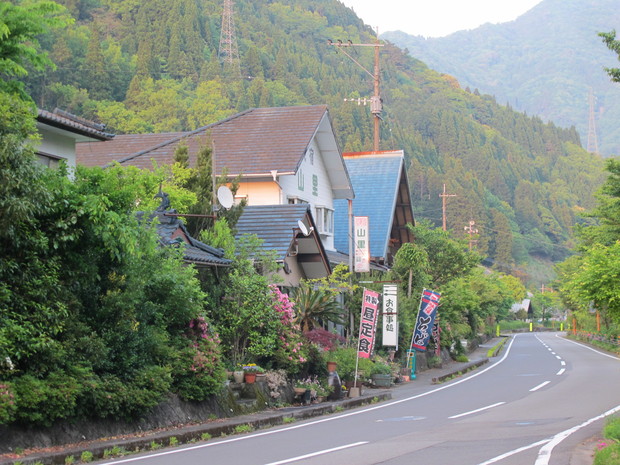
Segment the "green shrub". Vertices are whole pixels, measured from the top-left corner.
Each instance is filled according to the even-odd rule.
[[[603,434],[605,438],[611,439],[613,440],[620,441],[620,417],[610,418],[603,430]]]
[[[620,465],[620,443],[616,443],[607,446],[601,449],[596,451],[593,463],[593,465]]]
[[[125,382],[113,375],[104,376],[92,382],[91,386],[92,390],[88,394],[89,400],[92,404],[92,415],[101,418],[111,418],[134,419],[144,414],[161,402],[169,391],[172,381],[169,369],[151,366],[137,372],[131,382]]]
[[[17,409],[17,404],[13,390],[13,389],[10,383],[0,383],[0,425],[5,424],[9,424],[14,420]]]
[[[243,424],[235,427],[234,431],[236,432],[234,433],[248,433],[253,431],[254,429],[252,425],[248,424]]]
[[[460,354],[456,356],[455,360],[458,362],[464,363],[469,361],[468,357],[466,355]]]
[[[381,362],[374,362],[372,366],[370,373],[371,376],[375,374],[391,374],[391,370],[390,366],[385,363]]]
[[[354,381],[357,353],[355,348],[338,348],[330,352],[330,358],[337,363],[337,372],[342,381]],[[372,372],[374,363],[370,360],[365,358],[359,358],[358,374],[359,378],[365,378],[370,376]]]
[[[84,451],[81,453],[80,460],[81,462],[86,463],[91,462],[93,459],[93,453],[89,451]]]
[[[31,375],[25,375],[15,380],[14,385],[16,395],[17,409],[15,416],[17,421],[27,424],[50,426],[56,420],[71,417],[75,412],[78,397],[83,387],[71,376],[63,372],[54,372],[44,379],[38,379]]]

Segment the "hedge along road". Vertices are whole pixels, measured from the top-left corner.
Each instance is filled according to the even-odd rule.
[[[472,374],[438,387],[420,386],[413,382],[394,390],[395,401],[353,411],[239,436],[210,441],[202,444],[101,463],[194,464],[240,464],[247,463],[277,465],[289,463],[318,464],[350,463],[361,464],[410,464],[414,463],[476,465],[497,463],[515,465],[557,465],[569,463],[570,452],[580,442],[600,430],[606,416],[619,410],[617,388],[620,383],[620,365],[617,358],[564,339],[552,333],[530,334],[514,336],[500,360]]]

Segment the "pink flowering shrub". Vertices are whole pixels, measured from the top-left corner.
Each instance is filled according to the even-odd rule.
[[[188,345],[179,352],[177,360],[173,369],[174,375],[174,388],[183,400],[201,401],[218,392],[221,388],[225,379],[225,372],[221,358],[220,347],[221,342],[218,334],[210,331],[209,324],[203,316],[192,319],[189,323],[187,333]]]
[[[274,354],[275,364],[277,368],[283,369],[290,375],[297,374],[308,359],[308,349],[304,343],[299,326],[294,323],[295,314],[294,311],[294,304],[290,300],[288,294],[282,293],[278,287],[274,285],[270,285],[271,295],[274,308],[280,317],[280,322],[282,326],[278,336],[279,342]]]

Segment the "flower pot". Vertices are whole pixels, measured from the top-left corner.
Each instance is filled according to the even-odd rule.
[[[256,379],[256,373],[247,372],[245,373],[245,377],[244,379],[246,384],[251,384],[255,383]]]
[[[256,373],[256,382],[265,382],[266,380],[266,374],[264,373]]]
[[[244,372],[242,371],[235,371],[234,373],[233,371],[233,376],[235,383],[242,383],[244,380]]]
[[[329,361],[327,363],[327,371],[330,373],[335,372],[337,367],[337,362]]]
[[[296,396],[300,396],[306,393],[306,388],[295,387],[294,390],[294,392]]]
[[[391,374],[374,374],[371,376],[373,384],[374,385],[378,387],[390,387],[391,385],[392,378]]]

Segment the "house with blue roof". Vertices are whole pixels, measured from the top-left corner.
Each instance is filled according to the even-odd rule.
[[[404,161],[404,152],[400,150],[386,151],[342,153],[355,195],[352,205],[353,216],[367,216],[369,220],[369,237],[371,268],[378,269],[388,269],[392,264],[394,256],[402,244],[413,241],[413,236],[406,224],[415,224],[410,191]],[[334,242],[337,253],[328,253],[333,263],[343,262],[350,255],[349,246],[349,206],[346,200],[334,199]]]

